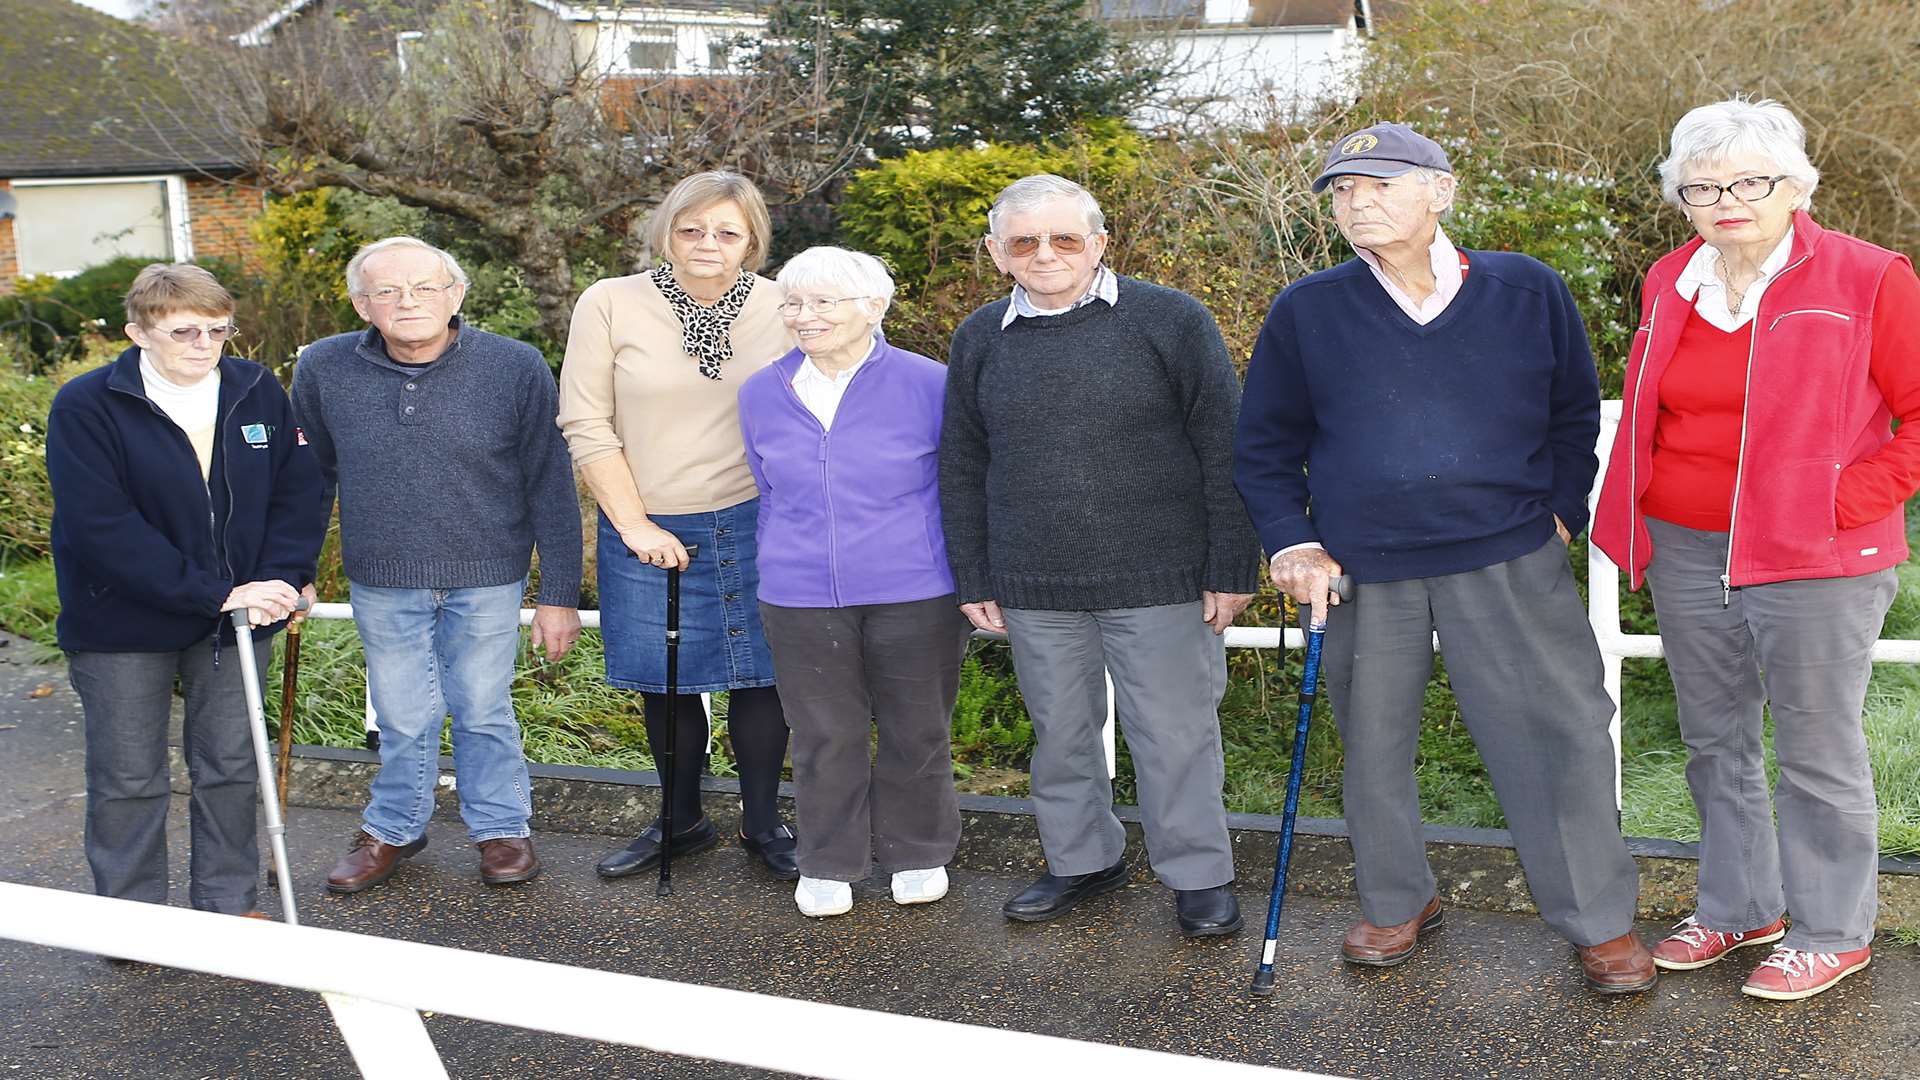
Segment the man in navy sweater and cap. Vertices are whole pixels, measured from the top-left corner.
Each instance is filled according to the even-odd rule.
[[[1567,287],[1551,269],[1524,254],[1458,250],[1440,225],[1457,185],[1443,148],[1403,124],[1383,123],[1347,135],[1331,148],[1313,190],[1331,190],[1332,215],[1357,257],[1295,282],[1275,299],[1252,355],[1236,437],[1233,474],[1266,550],[1276,587],[1327,619],[1326,680],[1345,747],[1344,798],[1364,919],[1349,931],[1341,952],[1349,962],[1383,967],[1403,962],[1443,919],[1435,879],[1425,858],[1414,763],[1435,631],[1461,711],[1493,780],[1534,898],[1545,920],[1578,947],[1587,984],[1600,993],[1644,992],[1656,979],[1650,956],[1632,933],[1638,874],[1617,827],[1610,699],[1603,685],[1602,662],[1571,573],[1566,545],[1587,523],[1599,421],[1598,381],[1581,319]],[[1354,603],[1329,598],[1329,581],[1345,572],[1358,584]]]

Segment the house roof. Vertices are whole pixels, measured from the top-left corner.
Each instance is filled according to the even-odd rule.
[[[158,34],[66,0],[6,0],[8,28],[0,43],[0,157],[0,177],[120,175],[191,170],[232,171],[234,157],[187,122],[186,95],[169,73]]]

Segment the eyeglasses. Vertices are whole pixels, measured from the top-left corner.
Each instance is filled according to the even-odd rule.
[[[673,229],[673,238],[685,244],[696,245],[710,234],[718,244],[730,247],[744,242],[747,238],[745,234],[734,230],[725,228],[710,230],[697,226],[681,226]]]
[[[1720,201],[1723,193],[1730,192],[1742,202],[1752,202],[1762,200],[1771,195],[1780,181],[1788,178],[1784,175],[1758,176],[1742,178],[1725,185],[1709,182],[1697,182],[1678,186],[1678,194],[1686,204],[1697,207],[1713,206]]]
[[[210,327],[184,326],[166,330],[154,329],[165,334],[177,343],[186,344],[198,341],[203,334],[213,343],[224,342],[239,333],[238,327],[231,324],[223,324]]]
[[[1082,233],[1043,233],[1012,236],[997,239],[1001,249],[1010,256],[1023,258],[1035,254],[1043,243],[1047,243],[1057,255],[1075,255],[1085,250],[1092,234]]]
[[[431,303],[454,288],[456,283],[426,283],[400,287],[386,286],[371,290],[363,294],[374,303],[383,305],[399,302],[403,296],[409,296],[422,304]]]
[[[815,298],[803,301],[796,299],[789,299],[779,305],[778,310],[784,318],[797,318],[804,310],[823,315],[831,313],[842,303],[869,298],[864,296],[851,296],[838,298]]]

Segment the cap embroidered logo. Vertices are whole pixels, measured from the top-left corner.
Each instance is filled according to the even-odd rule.
[[[1373,149],[1379,142],[1378,138],[1369,134],[1358,134],[1346,141],[1340,148],[1340,153],[1344,155],[1352,155],[1361,154]]]

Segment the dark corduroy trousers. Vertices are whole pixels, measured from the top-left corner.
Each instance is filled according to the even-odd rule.
[[[958,846],[960,823],[951,762],[951,717],[970,628],[951,594],[925,601],[832,608],[791,608],[760,604],[761,618],[772,653],[781,702],[790,728],[800,871],[806,877],[842,881],[864,880],[876,863],[891,871],[944,867]]]

